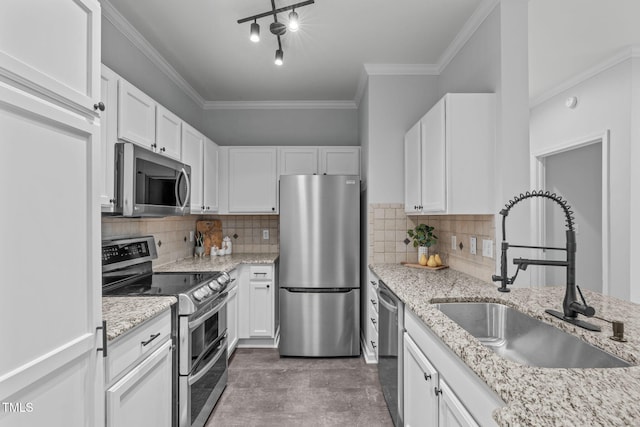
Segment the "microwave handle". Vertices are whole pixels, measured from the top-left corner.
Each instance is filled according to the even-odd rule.
[[[187,185],[187,196],[184,201],[184,203],[180,206],[181,210],[185,208],[189,200],[190,190],[190,185],[189,178],[184,168],[183,167],[179,173],[183,175]],[[179,192],[179,188],[180,180],[177,180],[175,186],[175,190],[176,200],[180,200]]]

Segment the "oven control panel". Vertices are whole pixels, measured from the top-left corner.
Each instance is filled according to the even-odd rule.
[[[151,260],[157,258],[155,243],[153,236],[146,236],[137,238],[114,240],[107,240],[102,242],[102,262],[103,270],[108,269],[113,269]]]

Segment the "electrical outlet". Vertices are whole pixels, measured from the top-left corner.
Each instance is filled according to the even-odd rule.
[[[451,250],[455,251],[458,250],[457,243],[457,241],[456,236],[451,236]]]
[[[191,231],[189,233],[189,241],[192,242],[194,241],[194,233],[195,232]]]
[[[484,257],[493,258],[493,240],[491,240],[483,239],[482,244],[483,242],[482,255]]]
[[[263,240],[269,240],[269,230],[267,229],[263,229],[262,232],[263,236]]]
[[[477,253],[477,241],[476,237],[470,237],[470,246],[469,250],[471,255],[476,255]]]

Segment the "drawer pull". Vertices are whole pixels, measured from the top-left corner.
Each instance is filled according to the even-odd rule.
[[[254,275],[255,276],[261,275],[262,276],[266,276],[267,274],[267,272],[255,272]]]
[[[377,346],[375,342],[371,340],[371,342],[370,340],[372,346],[374,350],[378,347]]]
[[[427,382],[428,381],[431,379],[431,375],[426,373],[424,373],[424,378]]]
[[[141,342],[142,346],[146,346],[161,335],[161,333],[157,333],[150,336],[150,337],[147,341],[143,341]]]
[[[377,301],[376,300],[372,298],[371,300],[370,300],[373,306],[375,307],[377,305]]]
[[[375,325],[377,322],[375,318],[370,318],[372,323]]]

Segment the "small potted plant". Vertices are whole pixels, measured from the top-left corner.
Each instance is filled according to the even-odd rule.
[[[425,224],[419,224],[413,229],[409,229],[407,232],[408,236],[413,239],[413,246],[418,248],[418,259],[420,259],[421,255],[425,255],[428,259],[428,248],[437,242],[438,237],[433,234],[434,228]]]
[[[195,256],[199,257],[203,256],[204,252],[204,248],[203,244],[204,240],[204,234],[198,231],[195,234]]]

